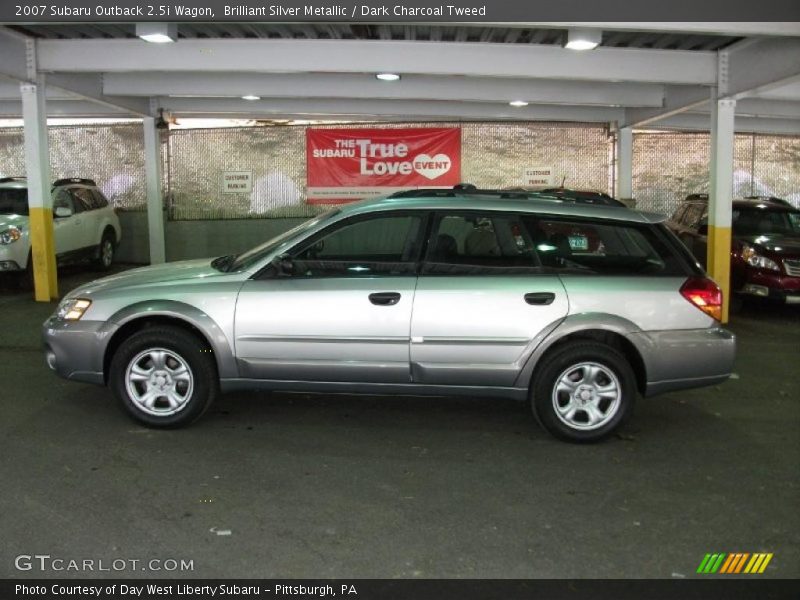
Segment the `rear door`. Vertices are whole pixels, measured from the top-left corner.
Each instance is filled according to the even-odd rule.
[[[260,379],[341,382],[410,383],[409,333],[418,262],[427,214],[390,211],[378,213],[341,220],[289,251],[292,267],[292,275],[281,275],[270,269],[261,276],[246,282],[239,293],[235,319],[236,352],[242,377]]]
[[[76,214],[76,208],[74,200],[69,190],[64,187],[60,187],[55,190],[53,198],[53,207],[54,213],[57,208],[67,208],[72,211],[72,215],[68,217],[59,217],[54,215],[53,223],[54,225],[54,235],[56,254],[60,255],[77,250],[80,246],[81,242],[81,235],[79,230],[80,224],[80,216]]]
[[[488,211],[466,212],[440,212],[435,217],[424,263],[418,280],[411,323],[411,360],[412,376],[415,383],[512,387],[531,349],[540,341],[539,336],[548,326],[559,322],[568,313],[568,298],[557,274],[549,273],[537,258],[536,245],[547,241],[526,228],[520,216],[510,213]]]

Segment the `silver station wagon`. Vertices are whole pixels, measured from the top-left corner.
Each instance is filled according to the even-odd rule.
[[[720,327],[721,293],[678,239],[663,225],[664,216],[633,211],[623,207],[590,205],[544,197],[466,191],[447,194],[426,193],[366,201],[331,210],[241,255],[179,262],[136,269],[94,281],[69,293],[43,327],[47,364],[61,377],[109,386],[129,414],[148,427],[177,427],[198,419],[220,392],[243,389],[376,394],[500,396],[527,400],[539,422],[552,434],[571,441],[595,441],[610,435],[631,413],[636,397],[720,383],[730,377],[735,353],[734,335]]]

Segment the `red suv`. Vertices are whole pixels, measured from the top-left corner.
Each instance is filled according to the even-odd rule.
[[[782,202],[764,198],[733,200],[732,211],[731,290],[736,293],[773,299],[794,304],[800,304],[800,211]],[[688,196],[667,224],[683,241],[704,267],[706,262],[708,219],[708,194],[694,194]]]

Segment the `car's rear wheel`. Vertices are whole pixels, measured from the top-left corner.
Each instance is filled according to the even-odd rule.
[[[98,269],[103,271],[111,269],[115,256],[115,238],[114,234],[107,230],[103,235],[97,251],[96,265]]]
[[[531,401],[534,414],[545,429],[555,436],[565,440],[577,442],[593,442],[601,440],[612,434],[631,413],[637,392],[634,372],[626,358],[615,349],[604,344],[592,342],[571,342],[555,350],[544,358],[531,389]]]
[[[177,327],[159,326],[144,329],[134,334],[122,343],[112,358],[109,373],[109,385],[127,412],[136,420],[150,427],[172,428],[187,425],[202,415],[218,394],[219,386],[216,366],[213,355],[205,342],[189,332]]]

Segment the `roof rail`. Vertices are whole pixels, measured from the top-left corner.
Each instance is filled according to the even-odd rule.
[[[96,182],[92,179],[84,178],[63,178],[57,180],[53,183],[53,187],[56,187],[73,184],[80,184],[92,186],[96,186]]]
[[[10,176],[6,177],[0,177],[0,183],[5,183],[19,181],[26,181],[26,178],[22,176]]]

